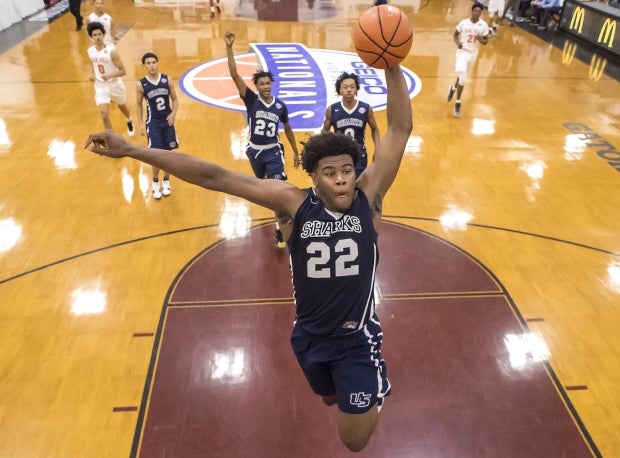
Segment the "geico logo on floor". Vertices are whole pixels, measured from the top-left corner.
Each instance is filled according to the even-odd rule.
[[[322,128],[326,107],[340,99],[335,93],[335,82],[339,74],[344,71],[356,73],[360,79],[360,88],[358,98],[370,104],[376,112],[386,109],[386,83],[383,71],[369,67],[354,53],[338,51],[306,48],[303,44],[293,43],[255,43],[250,45],[252,52],[235,56],[238,71],[247,83],[250,90],[255,89],[251,81],[251,75],[259,69],[265,69],[273,73],[275,80],[271,93],[287,104],[292,128],[298,131],[313,131]],[[245,111],[245,107],[239,96],[237,89],[229,74],[226,57],[199,64],[184,73],[180,79],[180,87],[189,96],[203,103],[235,111]],[[403,70],[411,99],[421,91],[421,82],[419,76],[403,66]]]

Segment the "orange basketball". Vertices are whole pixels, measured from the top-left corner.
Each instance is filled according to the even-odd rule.
[[[407,16],[394,6],[390,5],[382,5],[372,7],[363,13],[359,19],[354,31],[353,40],[356,50],[363,62],[372,67],[380,69],[390,68],[399,63],[407,56],[412,45],[412,30],[409,24]]]

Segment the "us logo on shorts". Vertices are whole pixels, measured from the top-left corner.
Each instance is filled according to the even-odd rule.
[[[350,404],[361,408],[369,406],[371,399],[372,395],[371,394],[367,394],[363,392],[358,392],[360,393],[351,393],[350,396]]]

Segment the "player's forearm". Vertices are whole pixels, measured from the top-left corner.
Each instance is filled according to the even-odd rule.
[[[387,107],[388,129],[393,132],[406,133],[407,137],[413,128],[412,121],[412,110],[407,87],[403,73],[399,65],[385,70],[386,81],[387,85]]]
[[[156,167],[166,171],[178,178],[189,183],[197,185],[208,189],[219,190],[217,185],[219,176],[226,170],[215,164],[204,161],[198,158],[181,153],[168,151],[131,144],[124,153],[127,156]]]
[[[375,149],[379,145],[380,141],[380,132],[378,128],[374,129],[371,129],[372,138]]]
[[[299,154],[295,138],[292,129],[287,129],[286,128],[285,133],[294,153],[297,156]]]
[[[136,111],[137,121],[139,126],[143,125],[143,108],[141,102],[140,104],[136,104]]]
[[[232,78],[234,79],[238,77],[238,74],[235,60],[234,59],[234,55],[232,47],[227,45],[226,50],[227,48],[227,60],[228,64],[229,72]]]
[[[454,33],[453,36],[453,40],[459,49],[461,48],[460,35],[459,33]]]

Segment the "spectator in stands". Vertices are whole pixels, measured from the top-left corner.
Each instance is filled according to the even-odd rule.
[[[541,5],[542,14],[539,21],[538,30],[545,30],[550,16],[561,13],[564,1],[565,0],[544,0],[542,7]],[[550,6],[546,6],[544,2],[550,3]]]
[[[530,26],[537,26],[540,31],[546,29],[546,22],[550,14],[555,11],[556,12],[561,11],[563,0],[532,0],[530,8],[526,13],[530,20]]]

